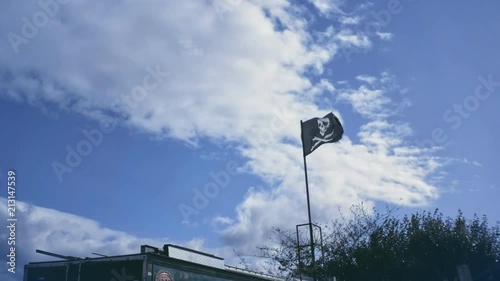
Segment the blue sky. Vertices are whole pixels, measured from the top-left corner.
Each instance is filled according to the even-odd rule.
[[[272,227],[293,228],[307,220],[299,121],[322,116],[332,111],[342,120],[346,134],[340,143],[324,145],[308,157],[313,219],[324,224],[358,202],[384,210],[385,205],[401,205],[400,215],[437,208],[454,217],[461,208],[469,218],[475,213],[487,215],[492,223],[500,220],[496,203],[499,197],[498,152],[494,143],[500,136],[496,127],[500,102],[499,37],[498,3],[494,1],[425,2],[415,1],[339,1],[335,0],[281,1],[238,0],[117,2],[93,3],[74,0],[65,2],[7,1],[0,8],[0,118],[0,180],[5,186],[7,169],[17,171],[20,263],[42,258],[34,253],[35,248],[87,257],[92,251],[108,254],[136,252],[140,244],[176,243],[219,254],[230,259],[234,248],[247,255],[256,254],[256,246],[268,243]],[[1,217],[6,217],[6,191],[0,195]],[[75,150],[81,159],[66,159]],[[7,234],[0,234],[0,241],[5,246]],[[20,280],[20,274],[5,277]]]

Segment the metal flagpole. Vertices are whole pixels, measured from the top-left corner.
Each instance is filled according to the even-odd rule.
[[[311,264],[313,271],[313,280],[316,281],[315,260],[314,245],[313,234],[313,230],[311,216],[310,201],[309,194],[308,181],[307,170],[306,157],[304,153],[303,154],[304,166],[305,176],[306,188],[307,202],[308,214],[309,226],[310,234],[311,250],[312,260]],[[302,120],[300,121],[301,125],[301,132],[303,135],[302,128]]]

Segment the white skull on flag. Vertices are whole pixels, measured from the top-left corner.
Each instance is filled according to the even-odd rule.
[[[327,130],[329,129],[332,124],[331,123],[329,118],[325,117],[317,119],[318,126],[320,133],[321,137],[316,136],[311,140],[316,143],[314,143],[311,148],[311,152],[313,150],[319,145],[323,143],[332,141],[334,130],[330,133],[326,135]]]
[[[318,127],[320,131],[321,136],[324,136],[330,125],[330,121],[329,118],[321,118],[317,120],[318,124]]]

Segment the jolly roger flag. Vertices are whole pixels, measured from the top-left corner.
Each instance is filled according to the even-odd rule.
[[[325,143],[338,142],[342,137],[344,131],[342,126],[340,122],[336,116],[332,112],[321,118],[313,118],[304,122],[301,122],[301,136],[302,140],[304,157],[311,153],[320,146]]]

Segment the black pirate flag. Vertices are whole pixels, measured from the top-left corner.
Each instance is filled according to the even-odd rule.
[[[302,134],[301,136],[302,140],[304,157],[313,152],[317,148],[323,144],[326,143],[338,142],[342,137],[344,131],[342,126],[340,122],[336,116],[332,112],[321,118],[313,118],[304,122],[301,122],[301,130]]]

